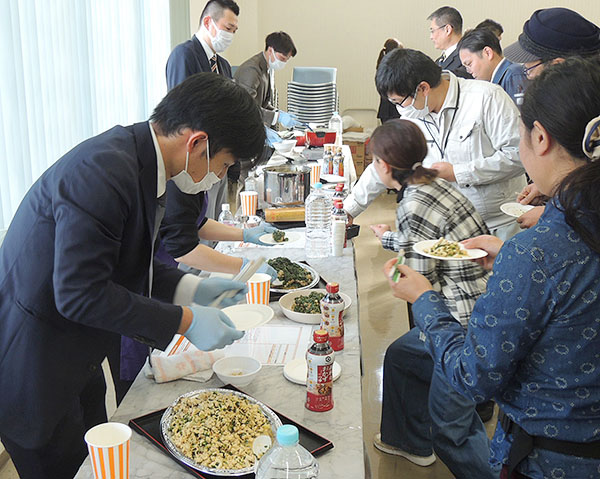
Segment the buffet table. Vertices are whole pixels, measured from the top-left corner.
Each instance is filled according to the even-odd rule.
[[[335,357],[342,368],[342,375],[333,385],[334,408],[327,412],[311,412],[304,407],[306,387],[289,382],[283,377],[282,366],[265,365],[251,384],[241,389],[246,393],[300,424],[332,441],[335,447],[319,456],[320,477],[331,479],[360,478],[364,477],[361,393],[360,349],[356,281],[353,247],[350,240],[343,256],[307,261],[327,281],[339,282],[341,291],[350,296],[352,304],[345,314],[345,349]],[[214,376],[209,382],[203,383],[181,380],[158,384],[140,374],[111,420],[126,423],[131,419],[167,407],[180,395],[189,391],[224,385]],[[194,477],[170,457],[153,446],[147,439],[134,431],[131,441],[130,478],[166,478],[173,479]],[[288,247],[256,248],[244,248],[243,255],[250,259],[262,256],[269,258],[284,256],[296,261],[305,260],[304,249]],[[269,324],[296,324],[283,315],[276,301],[270,304],[276,314]],[[87,458],[75,478],[93,478],[90,462]],[[241,255],[241,250],[233,250],[233,254]]]

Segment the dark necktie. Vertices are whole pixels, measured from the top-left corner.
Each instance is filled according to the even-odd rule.
[[[436,61],[437,64],[440,65],[445,62],[446,58],[445,53],[443,53]]]
[[[157,205],[155,219],[154,229],[152,235],[152,245],[150,262],[149,273],[149,298],[151,295],[153,279],[153,262],[155,250],[155,244],[157,239],[160,226],[165,213],[166,201],[166,194],[164,194],[157,198]]]
[[[218,73],[217,58],[216,54],[212,57],[210,58],[210,62],[211,72],[216,73]]]

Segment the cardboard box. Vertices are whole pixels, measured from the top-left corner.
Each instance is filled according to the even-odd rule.
[[[365,131],[364,130],[363,127],[349,127],[351,128],[344,129],[342,133],[355,132],[361,133]]]
[[[302,205],[297,207],[269,207],[264,210],[265,216],[265,220],[268,222],[278,222],[301,221],[305,221],[305,209]]]
[[[365,136],[358,139],[350,139],[343,141],[344,144],[349,146],[353,159],[357,175],[360,176],[364,170],[368,165],[365,160],[370,157],[367,146],[369,137]]]
[[[365,154],[365,142],[357,141],[343,141],[344,144],[349,146],[352,156],[355,162],[358,160],[364,160]]]

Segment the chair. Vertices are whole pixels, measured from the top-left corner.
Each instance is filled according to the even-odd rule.
[[[336,68],[326,67],[294,67],[292,80],[298,83],[309,84],[332,83],[336,83],[337,70]]]
[[[327,123],[335,111],[337,111],[339,103],[337,93],[337,87],[334,81],[315,83],[302,83],[294,80],[289,82],[287,86],[287,104],[288,112],[295,114],[300,121],[307,123]]]

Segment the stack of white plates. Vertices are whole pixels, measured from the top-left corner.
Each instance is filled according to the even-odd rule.
[[[338,108],[337,88],[335,82],[316,84],[307,84],[290,81],[287,89],[288,112],[296,115],[300,121],[307,122],[327,122]]]

